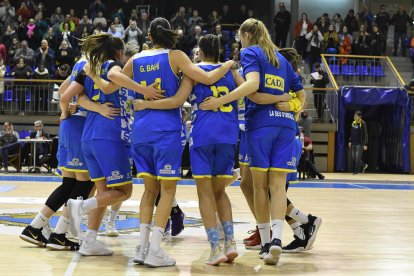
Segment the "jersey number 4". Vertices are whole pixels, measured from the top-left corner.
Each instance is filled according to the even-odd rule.
[[[230,93],[229,90],[226,86],[210,86],[210,88],[212,92],[214,97],[219,98],[220,96],[224,96]],[[233,107],[230,103],[220,106],[218,109],[222,112],[231,112],[233,111]],[[218,111],[216,108],[214,111]]]

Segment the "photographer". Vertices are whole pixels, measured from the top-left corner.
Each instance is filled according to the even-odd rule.
[[[321,53],[321,42],[323,41],[323,37],[316,24],[313,27],[312,31],[310,32],[306,35],[306,39],[311,42],[310,61],[310,65],[314,64],[319,58]]]
[[[326,88],[326,87],[329,82],[329,78],[327,72],[324,71],[321,67],[320,63],[315,63],[314,65],[314,69],[317,74],[313,74],[310,82],[313,86],[313,88]],[[323,114],[325,106],[325,97],[326,91],[324,90],[313,90],[314,105],[317,111],[319,121],[323,120]]]

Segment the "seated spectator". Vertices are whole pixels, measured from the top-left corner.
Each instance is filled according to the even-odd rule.
[[[28,8],[25,2],[21,2],[20,7],[21,8],[17,9],[16,14],[17,17],[21,16],[24,22],[27,22],[32,15],[32,13]]]
[[[317,62],[320,57],[321,51],[321,42],[323,41],[323,37],[316,24],[313,27],[312,31],[307,34],[306,37],[307,40],[310,41],[311,46],[310,57],[310,66],[312,66]]]
[[[76,36],[77,38],[81,38],[84,37],[85,29],[86,27],[86,33],[90,35],[93,31],[93,26],[87,15],[83,15],[82,19],[77,26],[75,30]]]
[[[110,19],[113,23],[115,20],[115,18],[119,18],[118,19],[119,23],[117,23],[118,24],[120,23],[122,26],[126,23],[124,11],[122,7],[113,11],[111,15],[110,14]]]
[[[64,21],[59,25],[59,31],[62,33],[64,31],[65,27],[64,26],[66,22],[67,24],[68,22],[69,26],[68,30],[73,33],[74,32],[75,32],[76,25],[75,24],[72,20],[70,14],[67,14],[65,17]]]
[[[38,45],[35,35],[35,31],[36,25],[34,19],[31,18],[27,24],[26,27],[26,38],[25,38],[28,42],[28,44],[29,48],[33,49],[37,47]]]
[[[137,19],[137,24],[138,28],[142,31],[142,35],[145,42],[146,41],[149,39],[147,38],[148,34],[150,25],[151,22],[148,19],[148,15],[146,12],[142,12],[140,15],[140,19],[138,21]]]
[[[328,49],[333,49],[336,51],[333,53],[334,52],[330,52],[331,54],[337,53],[338,40],[338,36],[334,29],[334,25],[330,24],[328,30],[328,32],[324,33],[324,38],[323,40],[324,44],[324,48],[326,52]],[[334,50],[330,50],[328,51],[333,51]]]
[[[187,39],[186,46],[186,53],[189,49],[193,49],[196,45],[197,46],[200,39],[202,35],[202,29],[200,26],[196,25],[194,28],[194,31],[192,35],[188,35],[186,41]]]
[[[53,73],[54,68],[55,56],[55,51],[48,46],[48,41],[44,39],[41,42],[41,46],[35,50],[34,56],[35,60],[35,66],[39,67],[41,63],[45,67],[46,67],[49,72]]]
[[[208,25],[212,28],[210,32],[213,32],[214,28],[217,24],[221,24],[221,17],[216,10],[213,10],[211,14],[208,18]]]
[[[4,24],[5,26],[14,25],[15,21],[16,12],[14,7],[10,5],[10,1],[9,0],[5,0],[0,4],[2,4],[0,7],[0,22],[4,22]]]
[[[219,24],[217,24],[214,29],[214,30],[213,34],[217,36],[219,36],[218,37],[220,41],[220,61],[223,62],[225,61],[225,46],[228,40],[228,38],[226,34],[222,32],[222,26]]]
[[[35,114],[39,114],[39,112],[46,112],[47,110],[47,101],[50,89],[50,83],[48,82],[34,82],[33,85],[32,95],[34,96],[35,108]],[[51,77],[47,68],[42,64],[40,64],[35,70],[33,75],[33,79],[40,80],[49,80],[52,78]]]
[[[356,36],[353,41],[352,49],[352,53],[355,55],[369,55],[370,53],[371,38],[369,34],[367,33],[364,25],[362,25],[361,24],[359,33]]]
[[[40,165],[40,164],[45,163],[44,162],[50,154],[50,144],[48,143],[36,143],[36,163]],[[44,126],[42,121],[40,120],[39,120],[34,123],[34,129],[35,130],[30,133],[30,139],[38,139],[49,140],[50,138],[49,134],[44,130]],[[25,145],[29,146],[31,145],[27,144]],[[50,155],[49,158],[50,160]]]
[[[320,63],[315,63],[314,66],[314,70],[318,73],[318,77],[316,78],[312,77],[310,81],[310,82],[313,86],[313,88],[326,88],[327,84],[329,84],[329,78],[327,72],[322,69]],[[318,90],[313,90],[314,105],[317,111],[318,116],[318,120],[321,122],[323,119],[323,114],[325,107],[325,97],[326,91]]]
[[[80,19],[76,16],[75,11],[74,9],[70,9],[69,14],[70,16],[70,20],[75,24],[76,27],[78,25],[80,20],[78,20]]]
[[[71,68],[68,64],[64,64],[60,66],[59,66],[57,70],[55,70],[54,79],[59,80],[66,80],[66,79],[70,74],[70,68]],[[60,84],[59,82],[58,85]]]
[[[348,33],[348,29],[347,26],[343,26],[342,33],[339,34],[339,54],[342,55],[349,55],[351,54],[352,46],[352,38],[351,34]],[[340,65],[343,65],[347,63],[347,58],[342,57],[339,59]]]
[[[136,21],[131,19],[129,22],[129,26],[126,28],[125,33],[125,39],[124,37],[125,42],[130,44],[134,43],[135,44],[140,45],[143,43],[143,39],[142,32],[137,26],[137,22]]]
[[[19,59],[23,58],[24,60],[24,64],[29,66],[33,66],[32,65],[34,61],[34,52],[30,47],[29,49],[28,44],[26,40],[23,40],[20,45],[20,48],[16,50],[14,57],[14,58],[15,63],[17,63]]]
[[[30,79],[32,74],[32,70],[31,67],[25,64],[25,59],[21,57],[21,58],[18,59],[17,65],[13,68],[11,72],[11,76],[17,79]],[[14,90],[18,98],[19,102],[19,116],[24,116],[25,114],[26,102],[26,94],[28,90],[27,83],[25,82],[19,82],[19,83],[15,85],[15,89]]]
[[[12,39],[12,43],[11,44],[7,49],[8,49],[7,64],[7,65],[12,66],[16,65],[15,64],[14,58],[16,51],[20,48],[20,44],[18,38],[16,37]]]
[[[177,30],[178,38],[178,40],[175,46],[175,49],[178,49],[182,51],[187,53],[187,48],[188,50],[186,38],[185,39],[184,34],[182,30]]]
[[[305,172],[309,178],[313,178],[317,177],[322,180],[326,177],[320,173],[317,169],[315,165],[312,161],[313,159],[313,150],[312,141],[310,137],[304,136],[303,131],[304,130],[300,128],[301,134],[301,141],[303,138],[303,147],[301,159],[299,167],[303,167],[305,168]]]
[[[17,153],[19,149],[20,145],[18,142],[17,142],[19,138],[19,134],[13,129],[13,124],[9,122],[5,122],[3,126],[3,130],[1,131],[0,132],[0,157],[2,158],[2,162],[1,166],[4,168],[4,172],[8,172],[8,156]]]
[[[68,46],[72,48],[74,48],[76,45],[75,46],[74,35],[75,34],[70,31],[70,25],[68,22],[64,22],[63,25],[63,29],[58,40],[60,43],[64,41],[68,42]]]
[[[383,46],[385,38],[379,29],[377,25],[374,25],[373,27],[373,31],[371,37],[371,54],[374,56],[381,56],[383,52]]]
[[[58,6],[55,11],[51,16],[50,20],[50,24],[54,27],[55,30],[59,27],[55,27],[56,26],[60,26],[60,25],[64,20],[65,18],[63,14],[60,6]]]
[[[115,16],[111,25],[114,25],[117,32],[118,31],[121,35],[122,40],[125,36],[125,30],[123,24],[121,22],[119,17]]]
[[[56,52],[57,48],[58,48],[58,44],[57,40],[58,40],[57,36],[56,36],[52,27],[49,27],[47,31],[43,37],[43,39],[47,41],[48,42],[48,46]]]
[[[9,49],[11,47],[13,38],[18,38],[17,33],[14,29],[12,25],[7,25],[6,31],[4,32],[3,41],[4,45],[5,43],[6,49]]]
[[[94,18],[93,23],[93,27],[95,28],[99,26],[102,28],[106,28],[107,26],[107,21],[105,17],[103,17],[103,13],[102,12],[98,12],[97,16]]]
[[[69,47],[69,45],[67,41],[62,41],[62,42],[57,52],[56,57],[56,63],[60,66],[66,64],[68,64],[72,68],[75,62],[75,54],[73,49]]]
[[[111,24],[107,32],[107,33],[112,35],[113,36],[118,37],[122,39],[123,39],[123,34],[117,30],[115,25],[113,24]]]
[[[189,18],[188,23],[188,30],[189,34],[194,31],[194,27],[197,25],[203,28],[204,24],[202,17],[199,16],[198,11],[199,10],[194,10],[191,17]]]

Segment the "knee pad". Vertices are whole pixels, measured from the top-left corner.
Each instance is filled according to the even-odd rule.
[[[65,204],[70,197],[69,196],[72,192],[75,187],[76,183],[76,179],[73,178],[63,177],[62,184],[53,191],[46,201],[45,205],[55,212]]]
[[[76,181],[76,184],[74,188],[71,193],[70,192],[69,198],[73,199],[77,199],[78,197],[82,197],[83,199],[87,199],[94,185],[94,183],[93,182],[89,180],[90,181]]]

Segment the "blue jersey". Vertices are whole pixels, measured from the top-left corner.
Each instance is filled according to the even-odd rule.
[[[128,90],[121,89],[109,94],[104,94],[94,83],[89,77],[86,77],[84,85],[86,93],[91,100],[97,103],[103,104],[108,102],[112,103],[115,108],[120,108],[121,110],[120,116],[115,116],[114,119],[109,119],[95,112],[89,111],[87,117],[82,138],[82,142],[86,141],[97,140],[128,141],[128,136],[125,132],[130,122],[130,115],[128,115],[128,105],[130,110],[132,99],[127,100]],[[101,68],[101,78],[109,81],[107,77],[108,71],[110,70],[110,66],[113,61],[106,61]]]
[[[82,71],[84,67],[87,62],[86,58],[83,57],[77,61],[73,67],[72,72],[70,76],[70,83],[72,83],[76,78],[79,73],[82,72]],[[80,106],[77,108],[77,112],[74,114],[72,115],[82,116],[86,116],[86,114],[87,110]],[[76,101],[76,98],[75,99]]]
[[[293,70],[291,65],[280,53],[276,52],[280,65],[278,69],[270,63],[267,56],[261,47],[255,45],[248,47],[241,52],[241,60],[244,76],[251,72],[258,72],[260,76],[259,92],[268,93],[274,95],[281,95],[284,93],[288,93],[291,88],[294,92],[304,89],[298,76]],[[296,124],[293,112],[283,112],[275,108],[275,104],[259,105],[246,98],[246,112],[245,116],[246,122],[246,131],[263,127],[274,126],[288,127],[294,129]]]
[[[235,80],[231,72],[227,72],[226,75],[213,85],[210,86],[199,83],[194,86],[190,99],[192,107],[192,123],[190,143],[190,147],[198,147],[207,145],[223,143],[228,144],[237,144],[238,134],[237,101],[224,105],[215,110],[206,111],[198,109],[198,106],[208,97],[219,97],[228,94],[236,88]],[[198,64],[204,71],[211,71],[222,65],[205,64],[200,63]]]
[[[179,79],[170,66],[169,49],[156,49],[154,50],[147,50],[133,56],[133,80],[138,83],[144,86],[149,85],[155,82],[159,83],[159,89],[165,90],[164,96],[171,97],[176,94],[179,86]],[[157,140],[159,136],[166,132],[175,131],[182,131],[181,108],[165,110],[155,110],[149,109],[135,112],[133,127],[131,135],[131,141],[135,144]],[[143,95],[136,93],[136,99],[144,99]]]

